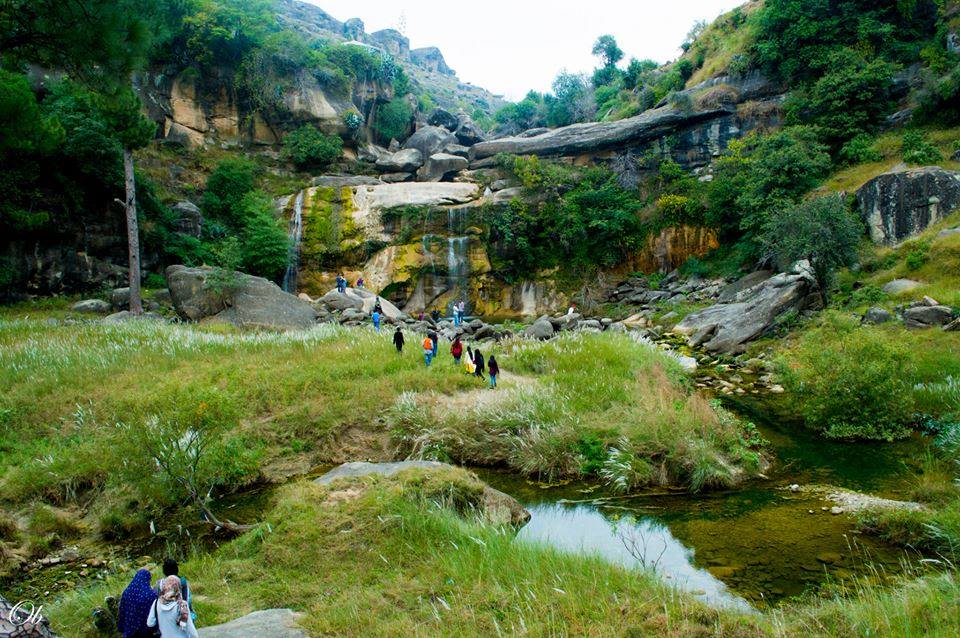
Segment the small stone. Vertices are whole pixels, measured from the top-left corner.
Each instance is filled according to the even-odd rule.
[[[800,491],[800,486],[797,484],[791,484],[789,487],[790,491],[795,493]]]
[[[833,515],[838,515],[844,513],[844,509],[840,507],[836,506],[830,508],[830,513]]]
[[[776,394],[780,394],[785,392],[785,389],[780,385],[772,385],[769,391],[772,393]]]

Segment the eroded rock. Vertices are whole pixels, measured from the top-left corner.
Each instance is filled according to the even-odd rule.
[[[960,173],[933,166],[921,168],[904,169],[883,174],[870,181],[858,190],[856,196],[862,217],[867,226],[871,238],[876,244],[891,245],[918,234],[960,206]]]

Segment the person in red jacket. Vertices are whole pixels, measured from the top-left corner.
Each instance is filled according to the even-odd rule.
[[[460,364],[463,353],[463,345],[461,341],[459,336],[457,336],[451,345],[450,351],[455,361],[456,366]]]

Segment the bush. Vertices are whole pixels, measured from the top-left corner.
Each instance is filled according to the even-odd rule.
[[[382,143],[387,144],[393,139],[403,140],[410,131],[413,115],[413,110],[405,99],[394,99],[378,108],[374,126],[376,135]]]
[[[206,216],[221,220],[235,228],[240,226],[242,211],[240,204],[243,199],[255,186],[255,165],[251,161],[241,158],[232,158],[221,161],[206,182],[206,189],[201,200],[201,207]]]
[[[284,136],[283,143],[285,156],[299,168],[325,167],[341,157],[343,146],[343,140],[337,135],[326,135],[312,125],[306,125]]]
[[[287,234],[276,219],[273,202],[269,196],[260,191],[253,191],[245,196],[241,203],[243,214],[243,223],[241,257],[244,268],[247,272],[276,281],[281,278],[286,268],[289,256],[289,242]]]
[[[904,132],[902,146],[902,154],[904,161],[911,164],[924,165],[932,164],[942,161],[942,156],[938,149],[928,142],[924,134],[918,130],[913,129]]]
[[[907,436],[913,419],[914,401],[909,381],[910,373],[906,350],[895,339],[884,332],[856,325],[851,319],[828,316],[826,323],[807,335],[789,361],[790,368],[785,372],[785,383],[797,401],[808,426],[823,432],[830,438],[857,438],[888,441]]]
[[[874,148],[874,140],[870,135],[864,134],[859,134],[854,137],[843,145],[839,152],[839,159],[841,163],[849,165],[871,162],[880,162],[884,157]]]

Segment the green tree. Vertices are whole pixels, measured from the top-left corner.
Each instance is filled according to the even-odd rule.
[[[607,34],[599,36],[592,47],[592,55],[599,57],[604,67],[610,67],[614,66],[623,58],[624,54],[618,45],[615,39],[612,35]]]
[[[825,299],[834,273],[840,267],[852,265],[857,259],[857,246],[863,235],[863,227],[859,219],[852,214],[841,195],[829,195],[809,200],[771,216],[763,228],[762,241],[769,254],[781,268],[787,268],[794,263],[801,260],[809,261],[821,290]]]
[[[251,161],[241,158],[230,158],[220,162],[207,181],[205,190],[201,200],[201,207],[206,215],[222,221],[234,228],[240,228],[243,216],[241,202],[246,195],[255,188],[255,166]]]
[[[277,282],[282,277],[287,265],[289,250],[289,240],[287,234],[277,221],[275,208],[271,197],[261,191],[251,191],[244,196],[240,203],[242,214],[242,238],[241,257],[245,271]]]
[[[285,135],[283,139],[284,153],[298,168],[325,167],[340,158],[342,152],[343,142],[339,136],[333,135],[327,136],[313,125],[306,125]]]
[[[386,144],[392,139],[403,139],[411,129],[413,117],[413,110],[405,99],[396,98],[378,107],[374,127],[376,134],[380,141]]]

